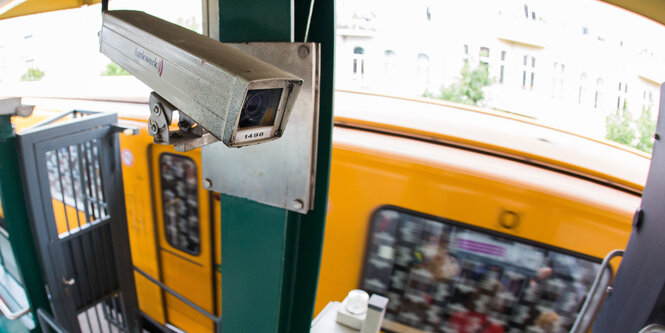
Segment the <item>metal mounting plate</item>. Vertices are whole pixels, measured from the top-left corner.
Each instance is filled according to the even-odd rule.
[[[304,82],[283,135],[280,139],[259,145],[240,148],[229,148],[220,142],[207,145],[202,148],[202,172],[203,184],[211,185],[207,189],[302,213],[306,213],[313,208],[319,104],[320,45],[315,43],[260,42],[262,43],[235,43],[228,44],[259,58],[283,70],[300,77]]]

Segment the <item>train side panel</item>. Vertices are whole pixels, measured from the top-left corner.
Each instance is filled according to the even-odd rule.
[[[587,181],[522,163],[441,145],[359,130],[335,128],[329,209],[316,305],[317,314],[329,301],[343,299],[348,291],[359,287],[367,243],[370,218],[374,211],[387,204],[422,213],[446,218],[502,234],[506,234],[598,258],[602,258],[610,250],[623,247],[629,236],[632,214],[641,201],[639,197]],[[501,215],[505,212],[515,212],[519,217],[519,223],[509,228],[502,226]]]

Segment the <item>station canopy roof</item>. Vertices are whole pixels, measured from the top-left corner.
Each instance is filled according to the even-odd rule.
[[[76,8],[86,5],[96,4],[101,2],[101,0],[0,0],[0,19],[10,18],[20,16],[64,9]],[[665,25],[665,6],[662,0],[602,0],[608,3],[621,7],[651,19]]]
[[[4,19],[21,16],[46,12],[65,9],[77,8],[86,5],[96,4],[101,2],[101,0],[0,0],[0,19]]]

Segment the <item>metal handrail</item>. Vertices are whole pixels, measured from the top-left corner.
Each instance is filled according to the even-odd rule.
[[[67,333],[69,332],[56,323],[54,319],[46,312],[43,309],[39,308],[36,311],[40,327],[43,332],[49,332],[45,329],[48,325],[52,329],[57,333]]]
[[[56,116],[48,118],[31,126],[31,128],[36,128],[48,125],[65,118],[71,115],[75,118],[77,118],[77,115],[83,116],[84,115],[89,115],[98,114],[102,112],[96,111],[74,110],[70,110],[72,111],[65,112]]]
[[[12,312],[2,297],[0,297],[0,311],[7,319],[12,320],[18,319],[31,311],[31,309],[29,306],[27,307],[14,312]]]
[[[658,324],[650,324],[641,329],[638,333],[656,333],[665,332],[665,326]]]
[[[590,309],[593,298],[599,287],[603,276],[607,268],[609,268],[609,264],[612,259],[616,257],[623,256],[625,250],[617,249],[607,254],[602,263],[600,269],[593,282],[583,306],[570,331],[570,333],[585,333],[589,331],[593,320],[587,320],[585,323],[584,320],[587,316]],[[602,304],[602,299],[593,311],[595,317]],[[608,284],[605,288],[609,287],[612,280],[611,276],[608,280]]]
[[[211,320],[215,323],[215,332],[221,332],[221,326],[222,316],[218,317],[208,312],[188,299],[169,287],[164,284],[160,281],[154,278],[147,273],[136,267],[134,267],[134,270],[150,281],[158,286],[167,292],[205,316]]]

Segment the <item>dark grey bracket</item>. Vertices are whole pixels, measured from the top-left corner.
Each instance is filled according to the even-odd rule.
[[[213,135],[206,131],[203,127],[198,125],[183,113],[179,112],[179,119],[177,124],[180,129],[173,131],[169,129],[173,119],[173,113],[179,110],[156,92],[152,92],[149,99],[149,106],[151,111],[148,123],[149,130],[149,134],[154,137],[154,142],[159,144],[174,145],[175,151],[184,152],[218,141]]]
[[[653,152],[647,183],[643,193],[641,207],[637,217],[622,261],[613,284],[612,292],[608,294],[606,299],[592,328],[593,333],[613,333],[637,332],[649,324],[665,324],[665,206],[662,201],[665,196],[665,144],[662,140],[665,136],[665,99],[661,99]],[[661,96],[665,96],[665,83],[661,88]]]

